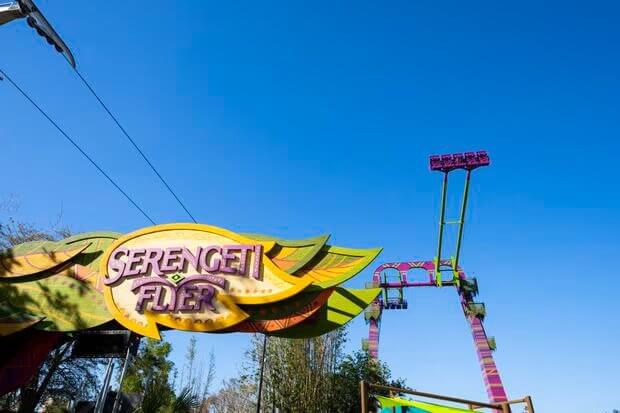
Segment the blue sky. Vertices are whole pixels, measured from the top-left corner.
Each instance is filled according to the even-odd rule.
[[[487,331],[498,339],[496,361],[510,397],[531,394],[540,412],[603,412],[620,407],[619,311],[614,266],[620,253],[617,233],[620,228],[617,161],[619,124],[620,58],[618,53],[620,5],[616,2],[456,2],[123,2],[122,7],[100,2],[39,0],[39,4],[74,51],[78,65],[200,221],[239,231],[268,233],[293,239],[331,232],[334,244],[355,247],[384,246],[379,262],[431,258],[435,253],[440,177],[427,171],[429,154],[487,149],[493,165],[474,174],[462,260],[465,270],[479,278],[482,299],[488,307]],[[14,196],[19,202],[18,219],[48,226],[62,209],[63,221],[75,231],[103,230],[130,231],[149,224],[6,82],[0,82],[0,137],[5,181],[0,190],[0,200]],[[0,28],[1,66],[28,90],[158,222],[186,221],[185,215],[81,85],[66,63],[21,21]],[[408,291],[409,311],[387,312],[382,327],[381,358],[413,388],[484,400],[485,396],[472,341],[452,289]],[[235,375],[250,339],[245,335],[197,336],[201,352],[216,351],[218,380]],[[189,334],[171,333],[175,361],[181,366]],[[355,349],[367,332],[362,319],[351,324],[349,349]],[[370,268],[349,284],[360,287],[370,276]],[[450,216],[457,215],[457,191],[450,197]]]

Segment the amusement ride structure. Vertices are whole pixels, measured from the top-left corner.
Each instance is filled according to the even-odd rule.
[[[486,312],[484,304],[473,301],[478,293],[478,286],[476,278],[468,278],[459,264],[460,252],[466,212],[470,180],[472,171],[490,164],[489,155],[484,151],[480,151],[430,157],[430,170],[443,172],[442,194],[441,199],[437,255],[433,260],[384,263],[375,269],[371,282],[367,284],[367,288],[383,288],[383,293],[366,309],[365,318],[369,326],[368,339],[363,341],[363,347],[368,350],[372,357],[378,358],[380,329],[384,310],[407,309],[408,305],[403,289],[413,287],[452,287],[456,288],[465,317],[470,325],[489,400],[494,403],[507,402],[507,396],[493,358],[495,347],[495,338],[487,336],[483,323]],[[445,215],[449,173],[457,170],[465,170],[466,174],[459,219],[455,221],[445,221]],[[453,257],[445,260],[442,256],[444,226],[451,224],[458,225],[456,245]],[[408,272],[415,269],[425,271],[429,279],[422,281],[408,281]],[[451,280],[442,280],[442,270],[449,271],[452,275]],[[388,278],[386,271],[396,271],[396,279]]]
[[[59,53],[63,55],[70,65],[74,68],[76,67],[75,59],[70,49],[45,17],[41,11],[32,0],[19,0],[7,2],[0,1],[0,26],[15,20],[25,18],[28,25],[36,31],[38,35],[45,39],[48,44],[53,47]]]

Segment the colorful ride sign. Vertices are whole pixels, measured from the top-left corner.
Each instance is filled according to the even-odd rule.
[[[261,235],[243,235],[212,226],[196,224],[169,224],[150,227],[125,235],[113,233],[89,233],[54,242],[42,241],[26,243],[0,253],[0,337],[30,328],[47,331],[68,332],[102,327],[114,319],[124,327],[144,336],[160,338],[160,328],[204,332],[259,332],[284,336],[310,336],[325,333],[349,321],[376,297],[380,290],[348,290],[338,286],[365,268],[380,253],[379,249],[357,250],[326,245],[327,236],[295,241],[283,240]],[[345,295],[351,301],[348,316],[335,323],[329,309]]]

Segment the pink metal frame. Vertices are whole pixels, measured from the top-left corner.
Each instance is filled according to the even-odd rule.
[[[482,317],[474,314],[468,310],[473,303],[473,294],[468,294],[464,289],[459,287],[467,280],[465,272],[457,266],[458,279],[462,282],[447,281],[441,286],[453,286],[457,289],[464,314],[470,326],[474,342],[489,400],[493,403],[500,403],[508,400],[501,378],[497,369],[484,327]],[[384,263],[373,272],[372,285],[386,289],[417,287],[437,287],[435,276],[435,261],[413,261],[407,262]],[[377,313],[368,318],[369,328],[368,349],[372,357],[378,358],[380,331],[380,325],[382,317],[382,310],[387,308],[383,298],[378,298],[373,304],[374,308],[378,309]],[[407,281],[407,273],[413,269],[424,269],[428,275],[428,281]],[[381,279],[382,271],[393,268],[399,272],[401,281],[391,282],[386,282]],[[452,260],[441,260],[440,265],[445,268],[452,270]]]

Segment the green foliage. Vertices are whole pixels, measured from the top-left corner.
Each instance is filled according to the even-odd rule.
[[[143,397],[140,406],[135,411],[135,413],[161,413],[166,405],[167,406],[171,398],[170,389],[167,384],[168,383],[155,380],[147,382],[143,390]]]
[[[307,412],[318,412],[331,411],[332,400],[336,397],[337,390],[334,386],[334,375],[338,368],[338,364],[342,357],[343,347],[346,340],[346,335],[344,329],[340,329],[322,336],[309,339],[297,339],[269,338],[267,342],[267,360],[264,371],[263,404],[267,406],[276,407],[284,411],[290,410],[294,406],[295,410]],[[262,340],[255,341],[255,360],[259,361],[262,354]],[[256,377],[259,372],[260,362],[256,364]]]
[[[404,387],[404,382],[392,380],[390,371],[386,364],[373,359],[367,351],[358,351],[348,355],[342,353],[347,336],[343,328],[328,334],[310,339],[287,339],[270,337],[267,342],[267,355],[265,365],[262,398],[261,404],[265,411],[271,411],[275,408],[281,411],[326,412],[360,412],[359,382],[363,380],[377,384],[399,387]],[[240,384],[250,382],[258,386],[263,341],[261,336],[255,338],[249,354],[251,367],[249,376],[241,375],[238,380]],[[227,399],[228,406],[234,406],[242,395],[229,390],[209,400]]]
[[[191,413],[200,405],[199,396],[193,391],[191,387],[184,387],[179,394],[175,396],[167,409],[169,413]]]
[[[132,393],[147,393],[147,390],[157,389],[170,399],[172,393],[172,389],[168,382],[169,376],[174,364],[167,359],[172,349],[170,343],[163,340],[159,341],[147,338],[143,340],[137,355],[129,365],[121,387],[123,392]]]
[[[358,350],[352,354],[346,356],[339,365],[338,369],[335,376],[335,385],[338,390],[333,406],[337,411],[344,412],[359,412],[361,408],[360,403],[360,397],[359,384],[361,380],[375,384],[397,387],[405,387],[404,380],[392,380],[390,370],[386,364],[372,358],[367,351]]]
[[[185,357],[186,361],[181,371],[181,377],[178,386],[176,382],[178,371],[175,369],[173,373],[173,389],[179,389],[177,398],[173,401],[173,405],[177,403],[174,411],[183,411],[186,401],[191,401],[190,406],[188,411],[196,412],[201,411],[201,407],[205,404],[213,382],[215,374],[215,356],[212,350],[210,351],[207,358],[202,358],[197,348],[197,340],[195,335],[190,338]]]
[[[215,362],[213,353],[210,353],[206,374],[202,363],[196,368],[197,351],[196,344],[196,339],[192,337],[186,353],[187,364],[184,366],[180,385],[181,389],[175,395],[174,386],[169,379],[177,374],[173,364],[168,358],[172,348],[170,342],[144,339],[136,356],[128,367],[122,386],[122,392],[142,394],[142,402],[136,413],[194,413],[199,411],[206,398],[215,373]]]
[[[189,387],[184,388],[177,396],[170,392],[170,388],[167,383],[152,381],[146,385],[143,395],[142,401],[140,405],[135,411],[135,413],[193,413],[199,404],[197,396],[191,392]]]
[[[70,402],[71,401],[59,399],[55,399],[48,404],[45,404],[44,408],[45,413],[71,413],[68,407]]]
[[[181,374],[180,386],[183,390],[185,387],[194,386],[195,380],[194,380],[196,373],[196,368],[195,364],[197,351],[196,346],[197,340],[195,336],[191,336],[189,342],[185,355],[186,363],[183,367]],[[196,389],[190,388],[195,394]]]

